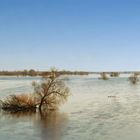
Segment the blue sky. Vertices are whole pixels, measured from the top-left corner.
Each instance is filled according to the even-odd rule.
[[[48,70],[49,68],[54,66],[61,70],[80,70],[95,71],[140,70],[140,0],[0,0],[0,70],[17,70],[33,68],[37,70]]]

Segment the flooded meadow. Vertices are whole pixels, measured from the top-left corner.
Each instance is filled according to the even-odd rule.
[[[133,140],[131,139],[139,140],[140,138],[139,129],[140,131],[140,84],[132,85],[129,81],[127,76],[123,76],[116,78],[110,78],[107,80],[99,80],[97,75],[90,75],[86,76],[67,76],[61,77],[62,79],[70,89],[71,94],[68,100],[65,104],[61,105],[59,111],[51,112],[47,114],[41,115],[38,113],[16,113],[11,114],[1,111],[0,114],[0,139],[5,140],[26,140],[24,139],[33,140],[79,140],[77,139],[84,140]],[[31,93],[33,89],[32,88],[32,81],[40,81],[40,77],[0,77],[0,98],[2,99],[7,96],[13,94]]]

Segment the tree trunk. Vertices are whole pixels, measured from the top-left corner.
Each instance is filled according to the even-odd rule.
[[[39,111],[42,112],[42,107],[44,99],[42,99],[39,105]]]

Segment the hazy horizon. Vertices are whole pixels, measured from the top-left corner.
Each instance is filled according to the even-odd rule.
[[[140,57],[139,53],[140,51],[140,38],[139,40],[140,32],[140,1],[136,0],[105,0],[72,0],[68,1],[62,0],[46,0],[41,1],[35,0],[1,0],[0,3],[0,64],[0,70],[21,70],[25,69],[48,70],[52,67],[55,67],[61,70],[71,70],[94,71],[139,71],[140,69],[139,61]]]

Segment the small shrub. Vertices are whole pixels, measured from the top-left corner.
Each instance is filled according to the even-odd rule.
[[[129,81],[133,84],[137,84],[139,81],[138,75],[139,74],[135,73],[129,77]]]
[[[106,80],[110,79],[108,78],[106,73],[104,72],[102,73],[100,73],[100,76],[102,76],[98,79]]]

